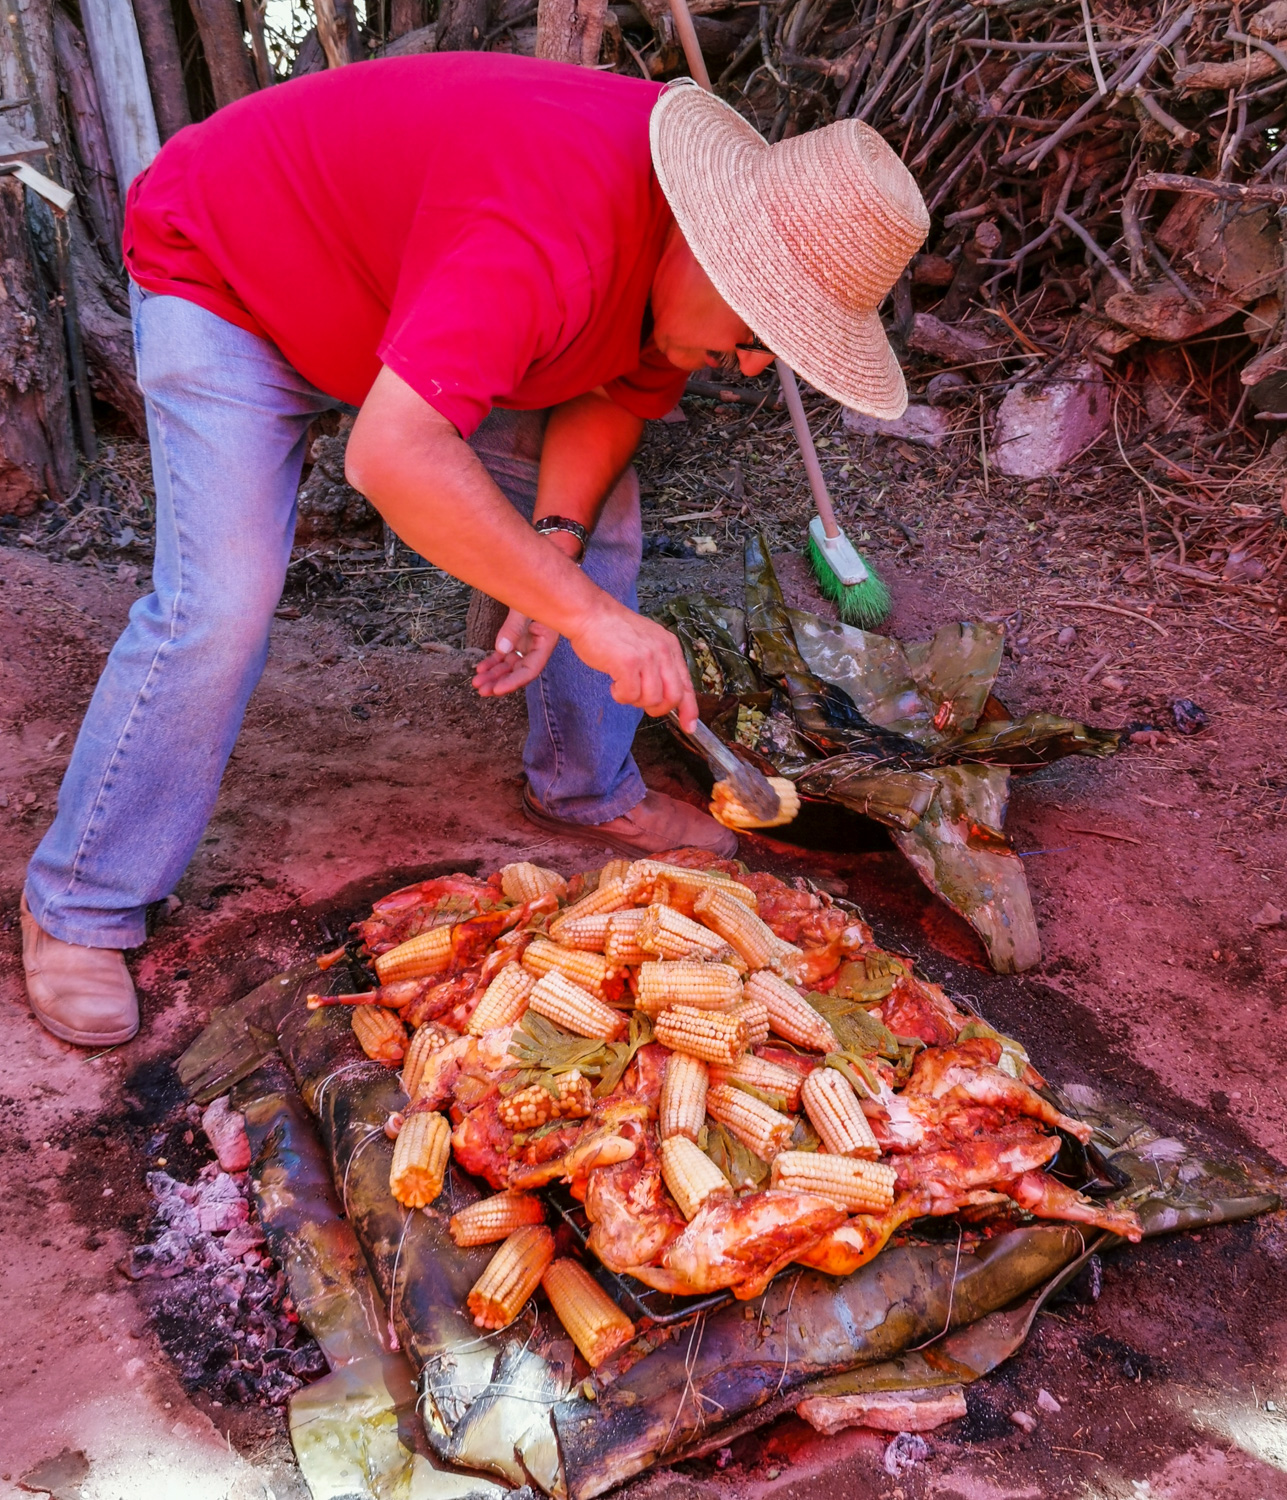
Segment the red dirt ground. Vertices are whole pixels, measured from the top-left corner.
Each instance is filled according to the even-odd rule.
[[[520,815],[521,703],[479,703],[468,688],[468,657],[352,647],[337,625],[284,619],[206,838],[177,891],[184,904],[131,961],[143,996],[144,1029],[130,1045],[94,1059],[49,1038],[27,1013],[20,981],[16,911],[25,860],[51,817],[59,778],[104,653],[138,591],[94,568],[54,563],[28,550],[0,549],[0,989],[10,1042],[0,1053],[0,1260],[5,1267],[0,1365],[0,1496],[35,1462],[70,1446],[90,1457],[84,1500],[292,1498],[303,1494],[276,1412],[217,1409],[186,1396],[116,1263],[145,1222],[148,1122],[165,1109],[165,1067],[211,1013],[290,961],[322,949],[372,896],[444,861],[485,869],[524,856],[570,871],[595,862],[594,850],[534,832]],[[816,854],[751,841],[751,863],[841,881],[886,934],[1019,1037],[1055,1081],[1100,1083],[1126,1096],[1161,1126],[1277,1173],[1287,1164],[1287,1104],[1282,1077],[1287,930],[1252,926],[1267,902],[1286,908],[1281,656],[1194,618],[1169,616],[1169,642],[1136,677],[1136,692],[1161,708],[1174,696],[1197,697],[1212,716],[1208,732],[1101,763],[1071,760],[1016,787],[1008,826],[1027,861],[1047,957],[1037,972],[1002,981],[981,968],[970,931],[930,900],[871,824],[842,825]],[[1287,1225],[1283,1215],[1153,1243],[1108,1257],[1100,1300],[1069,1298],[1041,1316],[1022,1354],[969,1392],[969,1419],[930,1436],[930,1459],[894,1480],[881,1467],[882,1439],[854,1432],[823,1440],[791,1416],[734,1445],[722,1469],[714,1457],[638,1481],[632,1496],[1043,1500],[1048,1497],[1264,1500],[1287,1495]],[[1090,711],[1083,676],[1101,646],[1127,652],[1138,626],[1068,613],[1080,631],[1077,646],[1007,662],[1000,692],[1011,705]],[[896,633],[910,636],[982,605],[924,562],[895,566]],[[640,757],[650,783],[700,801],[701,782],[658,727],[640,734]],[[695,582],[692,564],[654,563],[653,591]],[[1018,1407],[1040,1416],[1031,1436],[1008,1420]],[[1058,1415],[1037,1411],[1039,1389],[1061,1401]]]

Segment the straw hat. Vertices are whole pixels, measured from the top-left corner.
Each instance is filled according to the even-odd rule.
[[[652,159],[661,186],[686,241],[719,293],[761,340],[811,384],[848,407],[886,420],[901,415],[908,403],[905,382],[876,310],[928,233],[930,216],[913,178],[896,154],[872,128],[850,119],[770,145],[730,106],[700,87],[687,83],[668,87],[653,108],[650,124]]]

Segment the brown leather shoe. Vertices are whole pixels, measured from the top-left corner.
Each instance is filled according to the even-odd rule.
[[[30,913],[24,893],[20,905],[23,957],[29,1000],[36,1019],[55,1037],[82,1047],[106,1047],[126,1042],[138,1032],[140,1019],[135,989],[121,951],[62,942],[45,932]]]
[[[606,846],[621,854],[642,857],[681,847],[694,847],[711,851],[722,858],[732,858],[737,854],[738,842],[736,834],[699,809],[660,792],[648,791],[643,801],[624,815],[604,823],[588,825],[562,820],[549,813],[536,802],[529,789],[524,792],[523,807],[527,819],[543,829],[564,835],[583,838]]]

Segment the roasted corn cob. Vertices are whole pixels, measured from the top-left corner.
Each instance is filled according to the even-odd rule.
[[[389,1181],[390,1191],[397,1201],[409,1207],[423,1207],[434,1201],[441,1193],[451,1147],[451,1129],[446,1117],[435,1112],[411,1110],[407,1113],[395,1143]]]
[[[695,870],[646,859],[633,862],[624,881],[631,903],[638,904],[665,903],[691,917],[695,899],[702,890],[713,888],[723,889],[754,911],[758,908],[754,891],[727,876],[713,871]]]
[[[803,998],[795,989],[779,976],[768,970],[760,970],[747,981],[746,992],[751,998],[761,1000],[767,1008],[771,1030],[798,1046],[825,1053],[840,1051],[839,1043],[829,1025]]]
[[[608,929],[613,913],[602,913],[595,915],[577,918],[560,925],[558,939],[561,945],[569,948],[598,953],[604,952]]]
[[[582,1264],[572,1259],[559,1259],[550,1264],[543,1277],[541,1284],[557,1317],[589,1365],[595,1368],[635,1337],[634,1324],[616,1305]]]
[[[532,1195],[514,1191],[505,1191],[476,1201],[455,1214],[450,1220],[449,1229],[456,1246],[467,1247],[500,1241],[521,1227],[544,1224],[544,1207],[541,1201]]]
[[[556,939],[563,925],[581,917],[616,911],[631,904],[624,880],[618,879],[600,883],[597,889],[570,906],[551,921],[549,930]]]
[[[530,993],[536,981],[534,976],[518,963],[510,963],[505,965],[491,982],[471,1016],[467,1028],[468,1033],[480,1037],[485,1031],[517,1022],[526,1011]]]
[[[599,872],[599,881],[600,885],[624,878],[630,868],[632,861],[624,858],[617,858],[606,863]]]
[[[759,917],[726,891],[712,888],[700,893],[694,903],[695,916],[724,940],[741,956],[752,971],[767,968],[777,968],[790,956],[800,957],[800,950],[779,938]]]
[[[468,1296],[467,1304],[477,1327],[494,1330],[504,1328],[517,1317],[539,1284],[554,1255],[554,1236],[544,1225],[531,1225],[517,1229],[505,1240]]]
[[[449,1028],[432,1022],[421,1026],[414,1033],[404,1059],[401,1081],[404,1092],[410,1097],[414,1098],[428,1058],[455,1039],[457,1034]]]
[[[637,966],[652,959],[653,955],[638,944],[638,932],[648,912],[643,908],[625,908],[609,915],[607,919],[607,933],[603,951],[608,963],[615,969]]]
[[[433,928],[410,939],[376,958],[374,966],[382,987],[398,980],[421,978],[443,972],[450,967],[453,955],[452,940],[453,929],[449,924]]]
[[[743,996],[741,978],[733,967],[723,964],[681,960],[672,962],[644,962],[638,969],[636,1006],[651,1016],[672,1005],[679,1004],[705,1009],[725,1009]]]
[[[709,1077],[711,1086],[726,1084],[742,1085],[782,1099],[785,1110],[793,1113],[800,1107],[801,1079],[799,1073],[748,1053],[730,1065],[711,1065]]]
[[[801,1089],[801,1098],[808,1118],[821,1139],[826,1152],[836,1155],[875,1159],[880,1155],[879,1145],[852,1086],[837,1070],[820,1066],[806,1078]]]
[[[497,1111],[500,1122],[512,1131],[531,1131],[539,1128],[552,1119],[584,1119],[590,1114],[593,1104],[592,1082],[575,1069],[554,1079],[555,1093],[551,1093],[543,1084],[538,1083],[518,1090],[501,1101]]]
[[[663,1140],[677,1135],[696,1142],[704,1125],[708,1084],[708,1065],[698,1057],[680,1052],[672,1052],[666,1062],[659,1104],[659,1133]]]
[[[741,1020],[720,1012],[698,1009],[688,1005],[678,1005],[662,1011],[655,1020],[655,1040],[674,1050],[710,1062],[731,1063],[746,1051],[746,1025]]]
[[[731,958],[730,945],[715,932],[670,907],[660,904],[646,907],[645,916],[637,931],[637,945],[654,957],[675,960],[693,957],[706,960],[717,959],[727,962]]]
[[[694,1142],[685,1136],[676,1135],[662,1141],[660,1151],[662,1173],[666,1186],[686,1219],[691,1220],[705,1203],[713,1198],[732,1198],[732,1188],[723,1172]]]
[[[366,1006],[353,1009],[352,1029],[363,1050],[370,1059],[390,1065],[402,1062],[407,1049],[407,1034],[403,1024],[390,1010]]]
[[[738,800],[731,783],[724,781],[716,782],[713,788],[710,809],[712,817],[725,826],[735,830],[769,828],[781,826],[793,821],[799,813],[800,799],[795,785],[788,779],[777,776],[766,778],[778,797],[779,805],[777,813],[769,820],[758,818]]]
[[[546,894],[553,894],[560,902],[567,897],[567,881],[556,872],[528,862],[515,862],[502,867],[500,872],[503,895],[509,900],[516,903],[524,903],[535,900]]]
[[[624,1013],[614,1010],[557,972],[549,972],[535,985],[528,997],[529,1008],[567,1030],[580,1035],[606,1041],[615,1040],[624,1035],[628,1027],[628,1018]]]
[[[524,968],[539,978],[551,972],[558,972],[575,984],[602,1000],[605,981],[609,973],[609,964],[601,953],[566,947],[539,937],[526,948],[522,961]]]
[[[789,1145],[795,1126],[794,1120],[741,1089],[726,1084],[708,1089],[706,1112],[763,1161],[771,1161]]]
[[[763,1002],[744,993],[743,998],[730,1006],[727,1013],[738,1017],[746,1022],[748,1029],[748,1046],[753,1048],[761,1045],[767,1040],[769,1032],[769,1021],[768,1012]]]
[[[851,1213],[880,1213],[893,1204],[896,1170],[887,1164],[816,1152],[784,1151],[772,1161],[771,1186],[828,1198]]]

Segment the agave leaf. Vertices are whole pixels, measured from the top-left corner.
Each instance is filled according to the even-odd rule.
[[[524,1067],[548,1074],[566,1073],[575,1069],[590,1075],[597,1074],[605,1061],[606,1044],[595,1039],[582,1037],[566,1031],[545,1018],[529,1010],[513,1034],[509,1051]]]
[[[700,594],[671,599],[654,617],[679,638],[695,688],[701,693],[738,694],[757,692],[760,685],[754,669],[744,654],[746,635],[745,618],[742,611],[723,604],[709,596]],[[707,683],[701,670],[703,647],[721,680],[717,688]]]
[[[783,1114],[791,1114],[786,1096],[742,1080],[728,1079],[729,1084]]]
[[[969,732],[978,724],[1000,667],[1005,637],[1002,625],[966,620],[941,627],[930,641],[909,643],[904,651],[918,687],[934,706],[936,727],[943,731]]]
[[[989,721],[968,732],[949,738],[936,753],[938,762],[977,760],[1023,768],[1037,768],[1070,755],[1081,754],[1102,758],[1114,754],[1121,746],[1123,731],[1099,729],[1048,713],[1032,713],[1017,721]]]
[[[911,830],[917,826],[932,802],[937,789],[932,777],[921,771],[874,767],[872,755],[854,754],[832,756],[807,769],[796,781],[801,794],[828,799],[892,828]]]
[[[919,689],[901,643],[894,638],[865,631],[803,611],[786,611],[800,653],[810,670],[845,692],[869,722],[927,744],[936,744],[943,738],[933,729],[934,705]]]
[[[748,1186],[758,1190],[768,1183],[770,1167],[729,1133],[722,1125],[708,1121],[705,1142],[702,1148],[710,1159],[719,1167],[736,1191]]]
[[[814,991],[805,995],[806,1002],[826,1019],[845,1051],[860,1054],[876,1054],[891,1060],[899,1057],[900,1041],[879,1019],[868,1012],[863,1001],[845,996]]]
[[[975,765],[942,767],[930,772],[939,785],[935,800],[914,830],[894,830],[892,837],[924,882],[978,931],[997,972],[1022,972],[1040,961],[1040,942],[1022,862],[1004,842],[1001,827],[1008,795],[1008,769]],[[982,829],[994,835],[983,847],[978,834]]]
[[[875,1070],[865,1057],[851,1051],[827,1054],[823,1064],[837,1071],[851,1084],[860,1097],[878,1098],[881,1092],[879,1078]]]
[[[619,1083],[626,1069],[638,1051],[653,1040],[653,1027],[650,1019],[638,1012],[632,1012],[628,1037],[625,1041],[604,1044],[605,1057],[599,1082],[594,1091],[595,1098],[602,1098],[612,1093]]]

